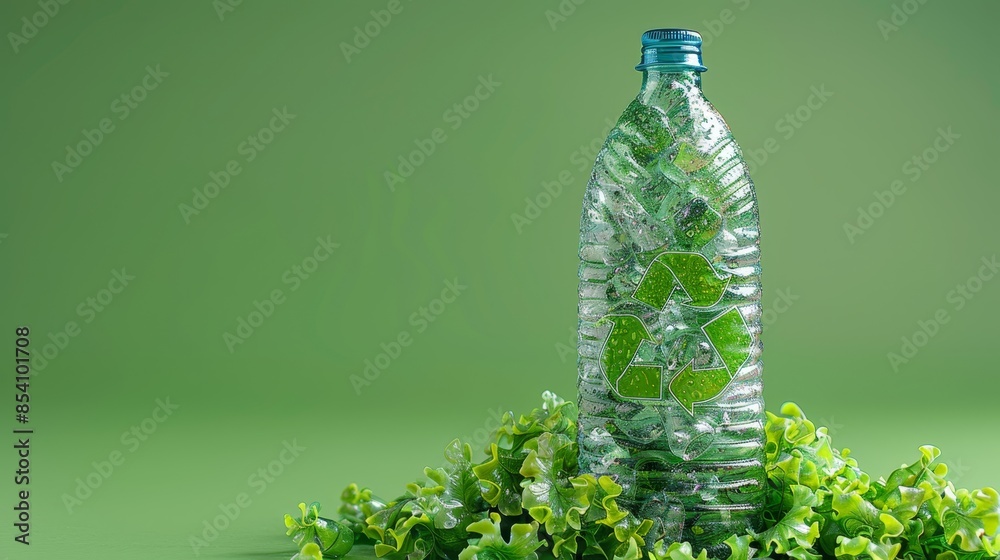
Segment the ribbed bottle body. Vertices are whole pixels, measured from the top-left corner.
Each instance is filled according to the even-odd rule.
[[[578,363],[581,468],[589,473],[613,475],[625,489],[624,497],[637,514],[660,521],[651,537],[690,541],[721,554],[729,554],[721,539],[757,526],[763,491],[763,408],[761,371],[759,230],[756,198],[746,165],[726,123],[702,94],[697,73],[684,72],[648,74],[640,95],[625,110],[598,155],[585,195],[581,224]]]

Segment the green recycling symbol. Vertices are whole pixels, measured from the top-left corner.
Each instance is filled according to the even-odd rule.
[[[751,354],[752,336],[739,310],[732,305],[702,325],[701,330],[722,362],[722,366],[695,370],[693,358],[669,381],[668,392],[693,416],[695,404],[707,402],[721,394]],[[709,308],[720,302],[729,284],[732,276],[720,276],[705,256],[692,252],[663,252],[650,263],[631,297],[661,312],[673,294],[680,290],[688,297],[680,303],[692,308]],[[642,345],[656,345],[656,341],[640,318],[631,314],[610,314],[601,319],[613,324],[602,349],[600,362],[602,372],[613,390],[624,399],[663,400],[662,366],[648,363],[636,363]]]

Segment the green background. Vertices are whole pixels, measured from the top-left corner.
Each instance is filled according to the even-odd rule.
[[[960,486],[996,485],[998,401],[996,338],[1000,288],[987,280],[961,310],[946,298],[997,252],[995,155],[998,106],[996,3],[896,2],[915,12],[885,37],[877,21],[891,21],[892,1],[564,2],[562,21],[557,2],[401,2],[401,10],[350,58],[342,50],[387,2],[246,2],[220,14],[211,2],[68,2],[23,45],[3,45],[0,253],[3,342],[13,354],[15,326],[29,325],[36,355],[73,320],[80,329],[31,379],[31,548],[12,544],[14,437],[2,446],[4,552],[8,557],[192,558],[191,539],[242,492],[252,501],[199,555],[220,558],[285,558],[293,553],[280,519],[300,501],[318,500],[333,508],[344,484],[356,480],[391,498],[426,465],[440,465],[443,446],[455,435],[480,439],[494,409],[526,411],[546,388],[575,399],[576,244],[580,205],[594,143],[638,90],[638,35],[651,26],[692,27],[705,33],[705,92],[727,119],[746,152],[778,146],[754,172],[761,210],[765,308],[775,310],[779,289],[798,298],[764,319],[766,398],[772,410],[793,399],[875,474],[915,460],[921,443],[939,444]],[[383,177],[437,127],[448,137],[394,192]],[[282,290],[283,303],[232,352],[222,337],[274,290]],[[894,370],[887,357],[941,308],[949,319],[909,361]],[[52,166],[106,117],[115,127],[73,170],[58,177]],[[180,210],[232,159],[242,170],[203,210],[186,221]],[[350,380],[403,331],[413,339],[377,377],[356,391]],[[293,291],[282,275],[328,237],[340,246]],[[250,162],[239,146],[285,107],[295,118]],[[907,190],[852,240],[844,230],[898,178]],[[903,168],[949,126],[960,138],[915,180]],[[467,288],[421,333],[411,319],[455,278]],[[120,436],[152,415],[158,398],[180,406],[133,451]],[[568,185],[520,232],[511,219],[562,173]],[[3,2],[0,31],[15,34],[41,8],[35,0]],[[454,128],[446,112],[491,77],[500,85]],[[122,268],[135,278],[100,311],[79,313]],[[168,75],[123,117],[121,101],[156,64]],[[63,502],[89,474],[102,483],[74,508]],[[8,363],[4,423],[14,429],[13,363]],[[118,450],[125,460],[105,479],[93,467]],[[788,139],[780,120],[797,110],[810,116]],[[816,111],[799,109],[823,85],[834,94]],[[292,440],[305,450],[287,464],[273,463]],[[269,465],[282,473],[263,484],[255,473]]]

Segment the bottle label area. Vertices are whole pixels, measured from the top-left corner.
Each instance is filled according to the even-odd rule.
[[[655,349],[659,344],[642,318],[634,314],[607,314],[598,323],[611,323],[611,328],[601,350],[600,364],[603,375],[614,392],[622,398],[632,400],[656,400],[675,399],[693,417],[696,404],[708,402],[722,394],[740,369],[750,357],[753,337],[740,311],[733,305],[724,308],[698,327],[712,351],[712,364],[700,365],[692,359],[681,367],[672,369],[673,375],[664,391],[664,366],[642,357],[658,355]],[[696,309],[706,309],[718,305],[730,284],[731,276],[719,274],[704,255],[694,252],[676,252],[666,251],[657,255],[648,266],[631,296],[634,300],[652,308],[654,317],[663,312],[669,302]],[[679,365],[679,356],[664,355],[667,363]]]

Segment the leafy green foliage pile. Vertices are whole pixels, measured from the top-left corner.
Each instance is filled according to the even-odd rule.
[[[424,469],[425,480],[409,484],[401,497],[388,502],[353,484],[344,489],[338,520],[319,517],[319,504],[300,504],[301,518],[284,516],[289,535],[300,549],[294,560],[343,557],[356,542],[373,545],[376,556],[392,560],[442,558],[465,560],[535,560],[541,553],[563,560],[589,558],[608,560],[708,560],[706,551],[695,551],[689,543],[646,542],[654,521],[637,517],[617,503],[623,488],[611,478],[578,472],[575,405],[545,392],[543,406],[522,417],[507,412],[482,462],[473,462],[471,446],[455,440],[445,449],[446,467]],[[817,560],[988,560],[1000,553],[1000,496],[992,487],[972,491],[957,488],[946,478],[947,466],[937,461],[940,452],[932,446],[921,447],[919,460],[875,481],[860,469],[847,450],[833,449],[826,428],[816,428],[795,404],[783,406],[780,416],[768,413],[766,427],[767,500],[764,531],[732,536],[725,541],[731,551],[728,560],[774,559]]]

